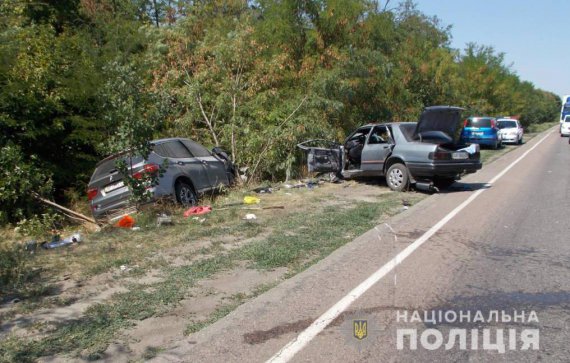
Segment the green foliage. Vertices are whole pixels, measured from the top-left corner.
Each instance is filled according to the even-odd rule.
[[[44,196],[49,195],[52,191],[52,185],[50,173],[37,166],[37,158],[33,156],[28,161],[18,146],[9,144],[1,148],[0,153],[0,223],[14,223],[26,217],[42,211],[42,210],[34,196],[37,195]]]
[[[150,142],[155,132],[160,126],[164,112],[162,100],[155,93],[145,92],[144,84],[138,72],[131,65],[122,65],[117,62],[111,62],[106,70],[110,76],[109,80],[103,89],[106,109],[105,116],[114,131],[108,138],[103,147],[110,153],[118,153],[126,151],[125,158],[117,158],[116,165],[118,170],[124,177],[125,183],[130,187],[134,200],[139,203],[148,200],[151,196],[148,188],[157,184],[160,172],[143,173],[138,177],[134,174],[133,167],[134,159],[141,157],[145,160],[151,151],[151,146]]]
[[[375,2],[364,0],[261,0],[254,2],[240,0],[190,1],[139,0],[127,1],[97,0],[71,0],[42,2],[7,0],[0,3],[0,145],[18,144],[26,160],[37,154],[45,174],[52,174],[56,198],[65,201],[63,191],[73,187],[83,191],[96,162],[110,152],[127,150],[144,156],[148,151],[148,140],[162,136],[190,137],[209,146],[220,145],[229,150],[236,165],[247,168],[252,178],[281,178],[295,175],[301,159],[294,145],[302,139],[320,137],[340,139],[358,124],[383,121],[415,120],[425,105],[452,104],[466,107],[472,115],[519,116],[525,126],[555,120],[561,99],[524,81],[504,62],[504,55],[488,46],[469,44],[463,51],[449,48],[450,28],[442,25],[439,19],[422,14],[412,1],[405,1],[394,11],[381,11]],[[129,183],[134,190],[139,183]]]
[[[28,261],[29,257],[21,246],[17,244],[13,244],[7,245],[0,245],[0,292],[3,294],[11,291],[21,286],[27,279],[31,275],[28,272]]]

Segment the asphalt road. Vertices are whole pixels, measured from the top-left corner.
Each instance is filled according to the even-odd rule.
[[[193,335],[177,347],[161,353],[155,361],[263,362],[275,358],[297,362],[374,362],[509,361],[570,361],[570,217],[570,145],[554,131],[540,143],[541,135],[453,186],[450,190],[431,197],[343,247],[321,262],[239,308],[224,319]],[[333,313],[330,325],[314,323],[356,287],[417,241],[435,226],[442,227],[368,289],[359,292],[354,302]],[[404,329],[417,333],[417,349],[410,349],[408,337],[398,349],[398,334]],[[360,340],[353,336],[354,322],[367,321],[367,337]],[[527,154],[491,185],[486,184],[527,152]],[[440,312],[450,318],[435,322],[428,318]],[[466,347],[459,345],[463,333],[466,338]],[[416,310],[422,320],[412,318]],[[319,334],[307,334],[307,328]],[[472,339],[477,341],[477,348],[472,346]],[[496,339],[503,332],[504,340]],[[483,336],[486,329],[490,339]],[[437,335],[443,336],[440,345]],[[442,225],[444,217],[450,220]]]

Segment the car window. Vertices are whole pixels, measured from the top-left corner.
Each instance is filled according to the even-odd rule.
[[[386,126],[376,126],[372,131],[368,139],[368,144],[378,144],[389,143],[391,139]]]
[[[517,122],[513,120],[506,120],[502,121],[498,121],[497,123],[497,127],[500,129],[505,128],[516,128],[517,126]]]
[[[564,123],[565,122],[566,123],[570,123],[570,116],[566,116],[565,119]]]
[[[168,150],[165,144],[159,144],[157,145],[153,145],[152,149],[153,149],[154,152],[160,156],[165,157],[169,157],[168,152]]]
[[[409,142],[413,141],[416,128],[417,124],[401,124],[400,123],[399,128],[402,133],[407,141]]]
[[[480,127],[489,128],[491,127],[491,118],[483,118],[477,117],[475,118],[471,118],[467,119],[467,121],[465,127],[477,127],[482,128]]]
[[[348,141],[359,141],[363,142],[370,131],[370,127],[366,127],[368,128],[363,128],[359,129],[352,135]]]
[[[159,155],[164,157],[177,158],[193,158],[192,154],[188,150],[181,142],[177,140],[173,140],[154,146],[154,151]]]
[[[189,140],[181,140],[184,144],[190,151],[195,157],[206,157],[211,156],[211,154],[206,148],[199,144],[193,141]]]

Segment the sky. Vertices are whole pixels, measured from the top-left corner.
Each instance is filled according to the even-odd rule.
[[[489,45],[494,47],[496,51],[504,52],[506,64],[512,64],[512,69],[524,80],[532,82],[536,87],[561,95],[570,95],[570,0],[419,0],[415,0],[419,9],[426,15],[438,17],[444,25],[452,25],[451,33],[453,38],[451,44],[452,48],[464,49],[467,42],[474,42],[481,45]]]

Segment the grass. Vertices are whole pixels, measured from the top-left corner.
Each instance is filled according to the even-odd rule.
[[[559,123],[558,121],[553,121],[555,122],[550,122],[530,125],[525,131],[528,134],[533,134],[540,133],[560,124]]]
[[[160,352],[164,351],[164,348],[156,347],[147,347],[145,351],[142,355],[142,359],[145,360],[149,360],[155,358]]]
[[[150,284],[131,283],[127,292],[117,293],[107,303],[90,306],[81,319],[62,323],[40,340],[29,340],[12,337],[0,342],[0,359],[7,361],[33,361],[42,356],[70,353],[86,359],[96,359],[101,357],[109,342],[116,337],[120,330],[132,326],[135,322],[167,312],[181,300],[187,297],[187,292],[197,281],[211,276],[220,271],[232,268],[239,261],[249,261],[251,267],[266,269],[285,266],[294,272],[301,271],[378,223],[383,217],[397,213],[401,204],[401,193],[389,193],[374,203],[348,203],[341,208],[334,206],[322,208],[307,203],[307,210],[293,212],[286,218],[272,219],[257,223],[252,223],[239,220],[239,224],[217,225],[208,232],[202,231],[201,235],[216,236],[230,232],[245,237],[272,228],[265,237],[231,250],[216,251],[212,257],[200,259],[185,266],[163,266],[164,281]],[[207,320],[190,323],[185,333],[197,331],[227,315],[238,306],[269,288],[263,287],[249,294],[235,295],[229,302],[218,307]],[[413,202],[422,199],[422,195],[411,193],[405,197]],[[188,234],[182,234],[181,239],[189,238]],[[129,261],[137,260],[137,256],[131,256]],[[213,251],[206,249],[206,254]]]

